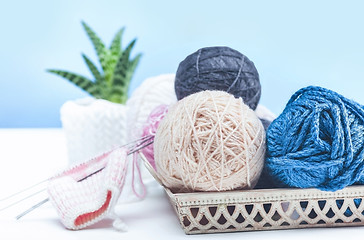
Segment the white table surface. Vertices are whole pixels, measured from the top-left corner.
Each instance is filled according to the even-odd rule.
[[[112,220],[106,219],[85,230],[73,231],[65,229],[59,220],[56,211],[49,202],[19,220],[15,220],[15,216],[39,201],[47,197],[45,193],[6,210],[0,212],[0,239],[50,239],[54,240],[63,239],[86,239],[90,240],[97,239],[156,239],[160,240],[167,239],[247,239],[251,240],[256,239],[336,239],[364,239],[364,227],[312,229],[247,232],[229,233],[219,234],[185,235],[179,224],[178,220],[162,188],[155,182],[149,182],[148,187],[148,195],[145,200],[117,205],[116,212],[128,226],[128,232],[118,232],[112,226]],[[17,191],[49,177],[67,166],[67,158],[64,133],[61,129],[0,129],[0,199]],[[0,204],[0,209],[10,202],[2,200]]]

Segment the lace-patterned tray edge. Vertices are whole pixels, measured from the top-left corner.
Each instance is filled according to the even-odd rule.
[[[364,225],[364,186],[351,186],[342,190],[331,192],[321,191],[317,189],[267,189],[236,191],[218,192],[172,193],[168,188],[164,187],[166,193],[179,219],[180,224],[186,234],[212,233],[223,232],[250,231],[327,227],[334,227],[355,226]],[[140,154],[147,168],[155,179],[163,186],[156,173],[142,154]]]

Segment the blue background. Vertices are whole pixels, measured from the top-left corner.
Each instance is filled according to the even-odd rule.
[[[264,1],[199,1],[195,0],[173,1],[73,1],[69,0],[46,1],[34,0],[32,1],[3,1],[0,8],[0,127],[61,127],[59,109],[65,101],[88,96],[84,92],[63,79],[45,72],[49,68],[59,68],[91,76],[81,57],[82,51],[96,62],[96,56],[91,44],[81,26],[81,19],[89,24],[108,46],[119,27],[126,26],[123,38],[124,45],[135,37],[139,38],[133,53],[143,52],[143,56],[134,76],[130,91],[134,90],[146,77],[175,72],[180,61],[193,52],[202,47],[218,45],[230,46],[246,55],[255,63],[260,75],[262,87],[262,95],[261,102],[277,114],[282,111],[291,94],[300,88],[309,85],[320,85],[334,90],[364,104],[363,86],[364,64],[364,17],[363,10],[364,4],[359,1]]]

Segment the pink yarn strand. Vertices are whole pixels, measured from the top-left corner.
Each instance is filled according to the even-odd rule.
[[[146,188],[143,182],[141,173],[138,160],[138,153],[134,153],[133,156],[132,176],[132,188],[133,192],[137,197],[141,199],[145,198],[146,194]],[[141,184],[142,189],[142,193],[140,194],[136,191],[135,184],[135,168],[136,168],[140,184]]]

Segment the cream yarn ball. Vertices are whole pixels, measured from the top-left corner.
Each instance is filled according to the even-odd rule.
[[[126,123],[126,133],[128,142],[134,141],[142,136],[143,128],[147,120],[149,115],[153,109],[162,104],[169,105],[175,103],[177,100],[176,95],[174,91],[174,84],[175,74],[164,74],[154,77],[148,78],[142,82],[142,83],[139,87],[135,89],[131,96],[128,100],[126,105],[128,109]]]
[[[222,191],[238,189],[249,189],[254,187],[258,180],[264,164],[265,148],[265,132],[262,124],[254,112],[239,99],[230,94],[220,91],[202,91],[184,98],[171,107],[159,126],[154,141],[154,154],[158,176],[165,186],[175,192],[208,191]]]

